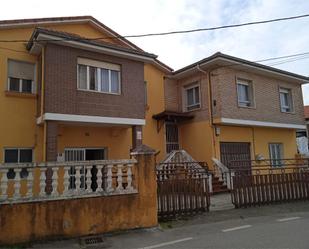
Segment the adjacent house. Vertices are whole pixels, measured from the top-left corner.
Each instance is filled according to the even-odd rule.
[[[195,159],[199,161],[207,161],[211,168],[213,158],[219,159],[227,166],[231,160],[242,160],[294,158],[297,152],[296,139],[296,131],[305,128],[301,84],[309,81],[307,77],[288,72],[220,53],[215,54],[165,76],[165,111],[154,116],[158,123],[158,127],[165,127],[166,139],[166,152],[176,149],[184,149]]]
[[[51,18],[0,21],[0,40],[9,42],[1,42],[0,53],[0,78],[1,86],[0,97],[1,115],[4,119],[0,125],[0,161],[6,163],[53,161],[72,161],[129,158],[129,150],[142,143],[143,135],[149,145],[158,148],[162,146],[155,140],[156,130],[152,128],[157,123],[151,118],[153,114],[164,110],[163,76],[171,72],[170,68],[156,59],[156,55],[145,52],[91,16]]]

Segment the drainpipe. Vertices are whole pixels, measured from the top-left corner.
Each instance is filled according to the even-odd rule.
[[[217,157],[216,152],[215,136],[214,131],[215,126],[213,122],[213,108],[212,106],[213,102],[212,95],[212,91],[211,78],[212,70],[211,70],[208,72],[205,71],[201,69],[199,64],[197,64],[196,69],[201,72],[208,77],[208,86],[209,104],[209,109],[210,123],[212,130],[212,140],[214,151],[214,155],[215,159]]]

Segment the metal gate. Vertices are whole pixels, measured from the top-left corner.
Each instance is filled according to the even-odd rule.
[[[250,147],[250,143],[244,142],[220,142],[220,152],[221,162],[229,168],[230,168],[232,160],[234,162],[238,161],[236,162],[240,163],[236,167],[241,167],[244,169],[250,169],[251,165],[250,163],[251,157]],[[236,166],[234,163],[233,166]]]
[[[157,166],[157,185],[158,207],[158,216],[160,220],[168,219],[172,219],[178,216],[191,215],[196,213],[209,211],[210,200],[208,174],[206,163],[188,162],[181,162],[179,163],[162,163]]]
[[[169,153],[175,150],[179,150],[179,140],[178,127],[177,123],[171,122],[167,122],[165,123],[166,135],[166,153]]]

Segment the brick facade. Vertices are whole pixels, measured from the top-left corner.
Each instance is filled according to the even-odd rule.
[[[211,77],[212,82],[213,100],[216,100],[217,106],[213,108],[217,117],[262,121],[271,122],[297,124],[304,124],[303,104],[301,88],[301,84],[287,82],[281,80],[260,75],[236,70],[228,68],[218,69],[218,73]],[[253,82],[253,89],[255,106],[251,108],[238,107],[236,80],[237,78],[247,79]],[[280,108],[279,87],[283,87],[291,89],[293,102],[293,113],[282,113]]]
[[[219,118],[225,118],[249,120],[282,123],[297,124],[304,125],[303,105],[301,85],[296,83],[288,82],[254,73],[235,70],[230,68],[218,68],[211,70],[212,111],[214,119]],[[165,79],[165,87],[166,109],[181,112],[183,111],[183,89],[186,85],[196,81],[200,84],[201,108],[191,112],[195,117],[192,121],[209,120],[208,76],[201,72],[197,72],[189,76],[179,79]],[[255,107],[251,108],[238,107],[236,81],[237,77],[253,81]],[[293,104],[293,113],[282,113],[280,108],[279,87],[289,88],[292,92]]]
[[[46,124],[46,161],[56,161],[57,159],[57,147],[58,129],[58,123],[53,121],[48,121]]]
[[[143,119],[145,115],[144,110],[144,63],[122,58],[90,52],[83,50],[51,44],[46,44],[45,57],[45,84],[44,113],[56,113],[113,117],[132,118],[139,118]],[[77,90],[77,57],[87,58],[117,64],[121,66],[121,95],[116,95],[95,92]]]

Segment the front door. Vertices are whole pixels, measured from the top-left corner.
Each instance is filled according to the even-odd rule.
[[[169,153],[173,151],[174,150],[179,150],[179,142],[178,127],[177,123],[171,122],[167,122],[165,123],[166,135],[166,153]]]
[[[240,167],[250,167],[251,163],[249,162],[251,159],[250,147],[250,143],[244,142],[220,142],[220,150],[221,162],[228,167],[230,167],[231,163],[231,161],[245,161],[243,162],[238,162],[237,164],[233,163],[233,166]]]

